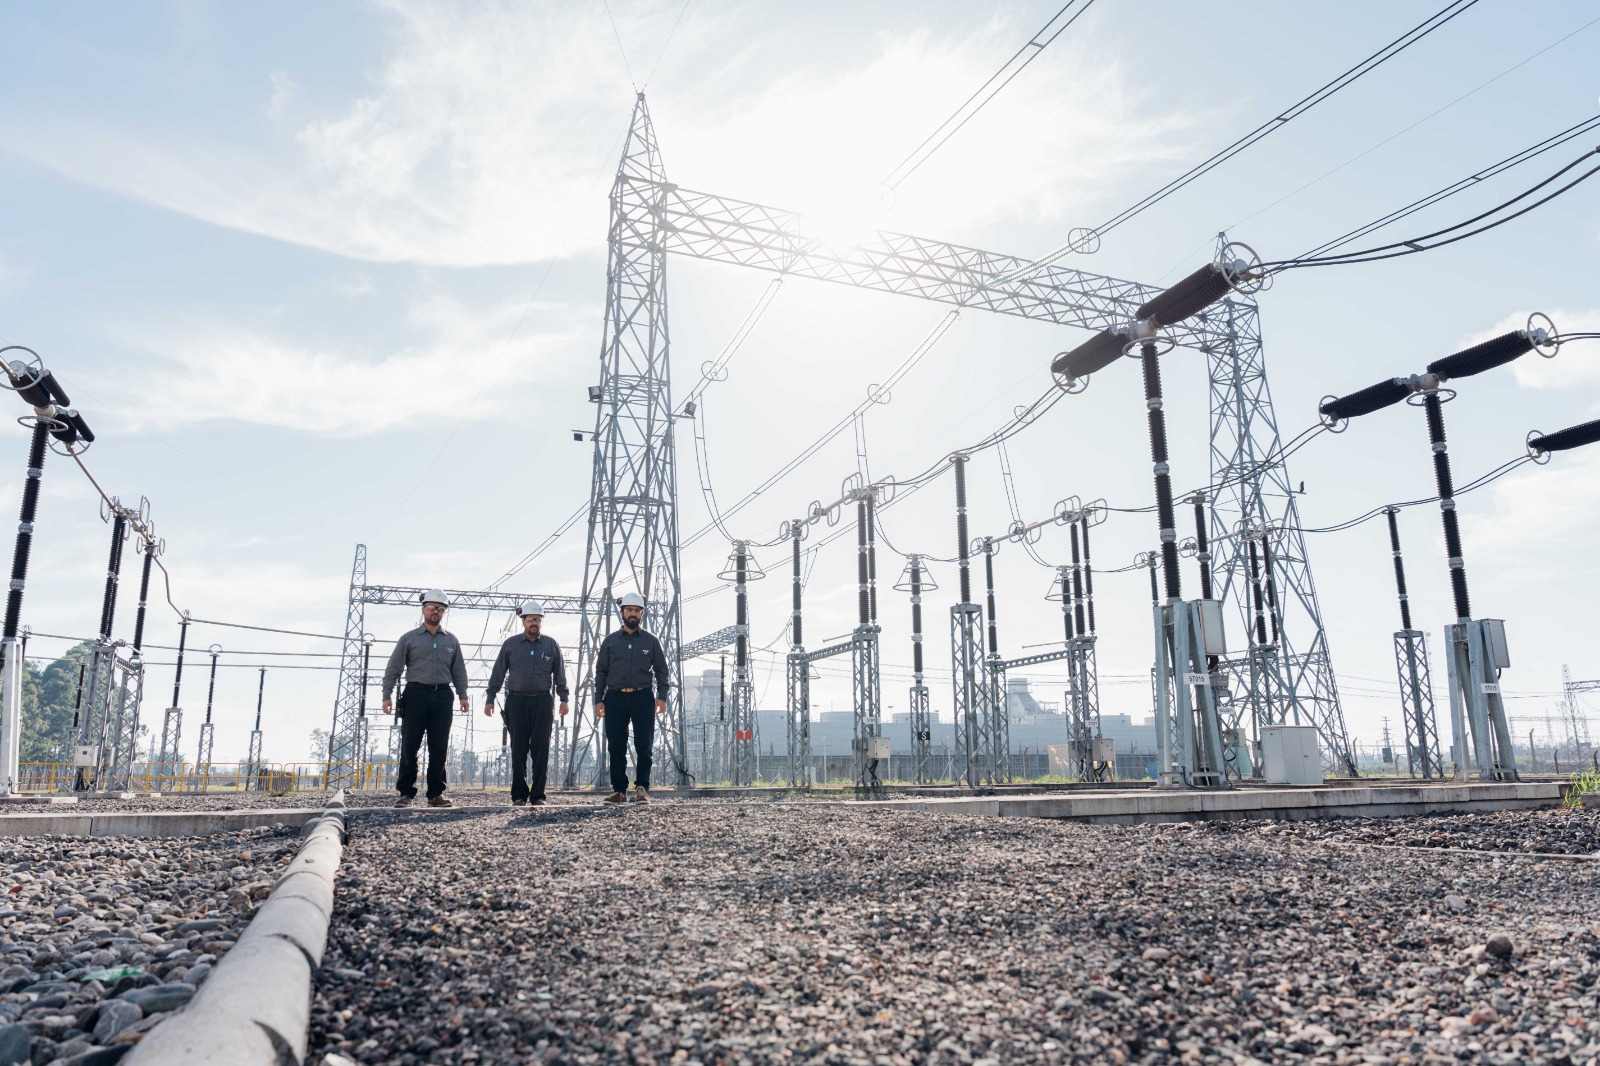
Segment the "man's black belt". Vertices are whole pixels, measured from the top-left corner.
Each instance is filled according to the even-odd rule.
[[[451,683],[432,684],[408,681],[406,686],[437,690],[440,689],[447,689],[451,687]]]
[[[507,690],[507,695],[514,696],[526,696],[551,695],[551,690],[528,691],[523,692]]]

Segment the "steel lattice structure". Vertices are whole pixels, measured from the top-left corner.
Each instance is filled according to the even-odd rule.
[[[672,671],[668,711],[658,730],[658,758],[680,788],[688,784],[680,663],[681,625],[676,468],[669,366],[665,248],[668,239],[663,204],[668,186],[643,93],[639,93],[612,192],[607,296],[594,441],[594,462],[582,596],[578,665],[578,700],[573,717],[565,785],[575,786],[580,750],[592,742],[597,774],[604,769],[605,746],[591,714],[594,656],[613,623],[616,597],[624,592],[638,592],[648,602],[646,626],[658,638]]]
[[[1258,309],[1254,304],[1231,298],[1207,313],[1220,337],[1200,344],[1207,355],[1210,385],[1210,478],[1220,488],[1211,495],[1212,557],[1219,598],[1233,600],[1248,633],[1252,610],[1243,536],[1272,532],[1277,629],[1275,664],[1285,675],[1280,690],[1317,726],[1326,764],[1353,777],[1356,772],[1353,750],[1347,732],[1294,492],[1289,480],[1266,373]],[[1262,711],[1275,716],[1261,725],[1281,723],[1286,709],[1285,700],[1270,700]]]

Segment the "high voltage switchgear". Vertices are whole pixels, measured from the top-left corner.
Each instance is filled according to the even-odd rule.
[[[930,693],[925,681],[922,599],[923,594],[937,590],[938,586],[927,571],[924,556],[913,554],[907,557],[906,569],[894,589],[910,593],[913,666],[913,682],[909,691],[909,737],[913,780],[920,785],[934,781],[931,750],[933,720],[930,705]]]
[[[0,684],[4,684],[0,705],[0,795],[14,794],[21,787],[20,754],[24,651],[20,620],[46,453],[52,438],[71,455],[92,444],[95,435],[71,404],[70,397],[33,350],[19,346],[0,347],[0,367],[5,375],[3,386],[15,392],[32,407],[32,413],[18,420],[31,431],[18,528],[9,583],[3,632],[0,636]]]
[[[1516,780],[1518,776],[1509,725],[1500,688],[1501,672],[1511,665],[1503,620],[1473,618],[1442,405],[1457,394],[1444,383],[1501,367],[1532,351],[1553,359],[1562,341],[1550,319],[1535,313],[1522,330],[1512,331],[1429,363],[1424,373],[1388,379],[1343,397],[1325,399],[1318,411],[1331,427],[1342,428],[1346,420],[1367,415],[1404,401],[1424,411],[1442,522],[1455,619],[1445,630],[1447,672],[1457,775],[1463,774],[1469,762],[1474,776],[1488,780]],[[1574,427],[1566,437],[1531,438],[1527,446],[1536,454],[1589,442],[1584,427]],[[1403,625],[1410,618],[1395,533],[1396,577],[1400,587]]]
[[[1401,623],[1401,627],[1394,635],[1394,648],[1406,743],[1408,775],[1426,780],[1444,778],[1443,755],[1439,741],[1426,634],[1413,626],[1398,525],[1398,507],[1386,508],[1386,514]]]
[[[749,541],[737,540],[725,570],[718,577],[733,582],[735,590],[735,661],[733,682],[731,688],[731,714],[729,743],[731,783],[736,786],[748,786],[754,783],[757,775],[759,752],[749,650],[749,634],[748,582],[766,577],[750,553]]]
[[[216,676],[219,656],[224,650],[219,644],[213,644],[207,650],[211,660],[210,664],[206,702],[205,718],[200,727],[194,775],[192,779],[196,788],[202,788],[209,777],[213,760],[214,734],[213,713]]]

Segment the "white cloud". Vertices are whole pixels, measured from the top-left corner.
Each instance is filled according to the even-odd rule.
[[[288,140],[253,137],[248,150],[146,130],[106,128],[59,118],[4,132],[10,148],[74,178],[220,225],[362,259],[463,266],[527,262],[598,248],[606,228],[606,151],[623,131],[626,75],[602,9],[388,0],[380,9],[390,21],[392,47],[360,98],[323,108]],[[675,38],[663,72],[694,71],[655,111],[669,175],[692,186],[803,207],[878,180],[987,77],[1024,27],[1000,23],[883,40],[874,55],[852,69],[773,74],[771,56],[732,50],[710,15],[697,13]],[[901,188],[888,228],[952,230],[989,217],[1058,219],[1131,167],[1182,152],[1190,115],[1148,117],[1128,75],[1096,48],[1092,17],[1051,49]],[[646,0],[617,14],[632,41],[650,41],[633,65],[648,65],[681,5]],[[268,114],[314,113],[308,89],[275,71]]]
[[[271,92],[266,111],[269,118],[276,119],[283,117],[288,106],[296,93],[297,87],[286,71],[272,71],[269,77]]]
[[[360,436],[425,418],[483,420],[506,412],[515,400],[515,389],[542,371],[546,355],[561,350],[575,335],[543,334],[514,329],[526,306],[520,301],[487,311],[467,308],[452,299],[437,296],[417,303],[406,322],[420,342],[397,351],[357,353],[276,338],[249,330],[225,327],[189,330],[175,336],[147,334],[133,341],[156,362],[131,366],[122,387],[134,398],[128,413],[137,428],[161,428],[201,421],[231,421],[333,436]]]

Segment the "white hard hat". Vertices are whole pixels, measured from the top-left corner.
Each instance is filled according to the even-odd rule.
[[[622,596],[617,600],[618,608],[629,607],[637,607],[642,609],[646,606],[644,598],[637,593],[631,592]]]
[[[431,603],[435,603],[445,607],[449,607],[449,602],[443,591],[436,588],[426,590],[421,599],[421,603],[425,605]]]
[[[545,613],[541,604],[533,601],[526,601],[521,603],[518,609],[518,613],[519,617],[536,616],[542,617]]]

